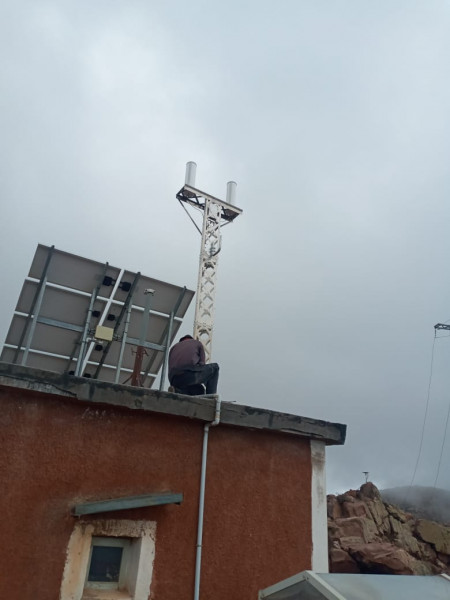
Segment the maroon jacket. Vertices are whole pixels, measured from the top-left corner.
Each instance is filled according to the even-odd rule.
[[[169,379],[174,371],[190,370],[193,367],[205,364],[205,354],[203,345],[200,341],[188,338],[174,345],[169,352]]]

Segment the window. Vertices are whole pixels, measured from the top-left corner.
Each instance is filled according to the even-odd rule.
[[[118,538],[94,537],[92,539],[90,555],[85,584],[85,589],[93,588],[98,589],[124,589],[127,579],[127,571],[129,555],[130,540]]]
[[[147,600],[149,595],[154,561],[156,523],[147,521],[114,520],[77,523],[71,536],[67,552],[67,558],[62,581],[60,600],[87,600],[91,599],[106,600]]]

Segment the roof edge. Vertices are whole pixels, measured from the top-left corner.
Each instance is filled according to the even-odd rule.
[[[0,362],[0,385],[20,389],[69,398],[76,401],[103,404],[134,410],[139,410],[195,419],[209,423],[214,420],[216,402],[214,398],[205,398],[197,396],[188,396],[112,383],[65,374],[61,374],[8,363]],[[223,400],[221,407],[221,424],[264,430],[299,436],[322,441],[329,445],[341,445],[345,443],[346,425],[335,423],[234,403]]]

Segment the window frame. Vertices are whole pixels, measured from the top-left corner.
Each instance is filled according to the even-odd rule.
[[[129,560],[130,548],[131,543],[130,539],[124,538],[101,536],[92,536],[91,541],[91,545],[86,572],[86,576],[84,585],[84,589],[89,589],[122,590],[127,582],[128,564]],[[94,546],[99,547],[120,547],[123,549],[120,563],[119,577],[117,582],[101,582],[89,581],[89,574],[91,566],[92,557]]]
[[[82,519],[75,524],[67,546],[67,556],[63,573],[59,600],[81,600],[95,597],[104,600],[117,600],[118,598],[132,600],[148,600],[152,581],[156,547],[156,522],[144,520]],[[114,589],[85,587],[88,575],[92,551],[92,538],[127,539],[129,543],[125,568],[125,581],[122,590],[114,583]],[[119,585],[123,584],[120,576]]]

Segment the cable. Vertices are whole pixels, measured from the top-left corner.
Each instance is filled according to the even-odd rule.
[[[436,338],[436,330],[435,333],[432,347],[431,358],[430,371],[428,387],[426,405],[425,411],[422,428],[421,437],[420,441],[418,454],[412,478],[409,487],[412,487],[416,474],[422,450],[425,429],[428,411],[429,406],[431,386],[432,380],[433,369],[434,357],[434,353]]]
[[[202,231],[201,230],[196,223],[192,217],[189,213],[181,200],[179,200],[180,204],[183,208],[191,220],[198,231],[199,231],[200,235],[202,235]]]
[[[443,440],[438,464],[437,472],[433,487],[436,488],[437,482],[439,475],[443,452],[446,440],[448,426],[450,415],[450,402],[449,404],[445,427]]]

